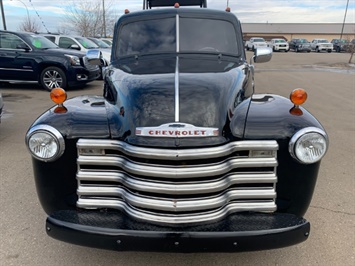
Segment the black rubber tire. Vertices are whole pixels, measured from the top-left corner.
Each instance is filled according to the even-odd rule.
[[[40,83],[45,90],[50,91],[55,88],[60,87],[64,89],[68,88],[67,87],[67,80],[66,75],[63,70],[57,67],[51,66],[46,68],[41,72],[40,79]]]

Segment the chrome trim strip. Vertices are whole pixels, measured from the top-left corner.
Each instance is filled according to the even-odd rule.
[[[276,167],[278,164],[276,158],[232,158],[218,164],[194,166],[171,167],[162,165],[158,166],[154,166],[136,163],[121,157],[95,156],[79,156],[76,162],[80,165],[95,165],[119,167],[131,174],[135,174],[144,176],[172,178],[172,179],[181,178],[209,177],[224,174],[236,168],[261,167]]]
[[[84,149],[106,149],[115,150],[127,155],[139,158],[157,159],[180,160],[196,159],[197,158],[201,159],[216,158],[226,156],[238,151],[247,150],[274,151],[274,155],[276,158],[276,152],[278,149],[278,145],[276,141],[245,141],[231,142],[221,146],[205,148],[185,149],[164,149],[140,147],[134,146],[122,141],[98,139],[79,139],[77,143],[77,147],[79,151],[79,155],[85,155]]]
[[[94,209],[99,208],[107,208],[118,209],[126,212],[130,216],[138,220],[147,221],[158,224],[185,224],[204,223],[221,220],[228,215],[235,212],[249,211],[262,212],[271,212],[276,211],[276,205],[273,201],[267,202],[245,202],[231,203],[217,210],[205,212],[179,215],[169,214],[161,214],[139,210],[119,200],[106,200],[99,202],[95,200],[87,199],[79,199],[76,205],[80,208]]]
[[[176,46],[177,44],[176,48],[176,52],[179,53],[180,51],[180,45],[179,47],[180,41],[180,29],[179,20],[179,16],[177,13],[176,18]]]
[[[179,122],[179,58],[177,55],[176,60],[175,78],[175,122]]]
[[[0,68],[0,70],[16,71],[29,72],[33,72],[33,69],[19,69],[15,68],[17,69],[13,68]]]
[[[266,200],[273,201],[276,197],[276,193],[273,188],[251,189],[245,189],[241,190],[237,189],[228,191],[221,195],[205,198],[190,198],[178,199],[156,198],[142,196],[138,194],[136,195],[124,189],[117,187],[105,187],[83,186],[79,186],[76,194],[80,197],[78,201],[80,205],[81,196],[90,196],[90,199],[95,206],[105,206],[105,202],[110,198],[99,198],[102,197],[111,197],[120,198],[125,202],[130,205],[140,208],[163,211],[176,212],[194,211],[209,210],[219,208],[228,204],[232,201],[241,200]]]
[[[175,78],[175,122],[179,122],[179,58],[177,55],[176,59]],[[176,18],[176,52],[179,53],[180,49],[180,45],[179,47],[180,41],[180,33],[179,20],[179,16],[177,13]]]
[[[277,177],[275,173],[260,173],[250,174],[246,173],[240,174],[228,174],[218,179],[208,181],[182,182],[161,182],[154,180],[139,179],[126,174],[122,172],[105,172],[85,171],[79,170],[77,174],[77,178],[79,182],[83,181],[90,182],[94,186],[100,186],[99,184],[95,184],[95,182],[114,182],[118,185],[126,187],[130,189],[143,192],[156,193],[171,195],[202,194],[222,191],[228,189],[231,185],[246,184],[256,184],[277,183]]]

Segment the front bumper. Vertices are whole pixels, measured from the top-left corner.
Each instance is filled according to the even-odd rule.
[[[71,70],[69,75],[68,73],[68,82],[69,86],[75,86],[82,85],[97,79],[100,77],[100,69],[98,68],[93,70],[89,70],[81,67],[73,67],[72,72]]]
[[[277,213],[270,214],[252,213],[237,213],[229,216],[224,220],[212,224],[177,227],[155,225],[136,221],[131,219],[121,212],[111,212],[89,211],[78,212],[73,210],[55,212],[47,218],[46,229],[49,236],[59,240],[79,245],[121,251],[147,251],[170,252],[233,252],[280,248],[296,244],[305,241],[308,237],[310,230],[310,224],[304,219],[291,214]]]
[[[274,46],[274,50],[278,51],[282,50],[287,51],[289,50],[289,47],[287,46]]]

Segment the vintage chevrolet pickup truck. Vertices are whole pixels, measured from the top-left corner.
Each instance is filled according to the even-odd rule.
[[[26,135],[26,144],[32,156],[34,174],[38,197],[47,215],[46,232],[53,238],[75,244],[120,251],[217,252],[232,252],[286,247],[306,240],[310,233],[310,224],[303,217],[311,201],[321,161],[328,148],[328,137],[321,124],[302,105],[308,97],[304,89],[294,89],[289,99],[273,94],[257,94],[254,87],[254,64],[271,60],[271,48],[257,48],[252,59],[248,62],[243,44],[241,24],[233,12],[208,9],[202,0],[181,1],[178,5],[172,1],[146,0],[145,10],[126,13],[119,18],[115,26],[110,66],[105,69],[103,96],[86,95],[69,99],[61,88],[52,90],[51,98],[57,104],[42,114],[31,126]],[[92,50],[88,56],[92,64],[99,64],[99,54]],[[153,8],[168,2],[172,3],[170,7]],[[201,8],[183,6],[196,2]]]

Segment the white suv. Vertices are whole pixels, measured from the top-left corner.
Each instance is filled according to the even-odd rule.
[[[252,50],[253,52],[256,48],[261,47],[267,47],[267,43],[266,42],[263,38],[259,37],[252,37],[254,38],[250,38],[249,42],[246,43],[246,49],[248,50]]]
[[[274,52],[277,51],[281,51],[288,52],[289,50],[289,45],[287,41],[281,38],[274,38],[273,40],[272,38],[268,45]]]
[[[324,51],[328,51],[326,52],[331,53],[333,49],[333,44],[327,40],[325,39],[313,39],[311,43],[311,50],[313,50],[317,52]]]
[[[96,44],[92,41],[87,38],[78,36],[63,35],[51,34],[40,34],[42,35],[56,44],[61,48],[68,49],[74,49],[86,52],[91,49],[97,49],[101,51],[103,57],[106,62],[106,66],[110,63],[111,55],[111,48],[101,48]]]

